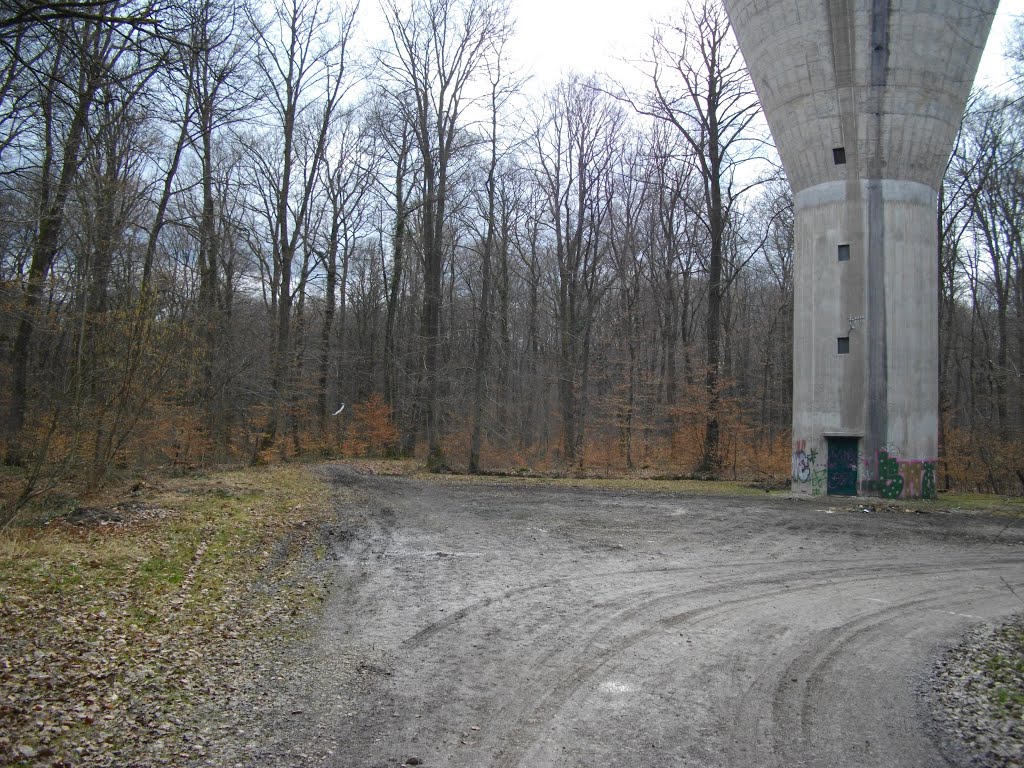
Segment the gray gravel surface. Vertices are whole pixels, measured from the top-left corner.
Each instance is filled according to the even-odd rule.
[[[717,498],[492,482],[369,477],[335,466],[334,481],[362,499],[355,508],[347,508],[334,534],[333,587],[314,635],[253,688],[262,699],[239,729],[249,742],[217,765],[402,766],[737,766],[969,766],[970,758],[951,745],[948,732],[934,726],[931,691],[935,664],[974,625],[1000,622],[1022,607],[1015,593],[1024,594],[1024,534],[1005,519],[947,513],[861,512],[862,505],[768,497]]]
[[[998,626],[984,625],[972,629],[961,642],[941,657],[936,664],[926,697],[930,700],[937,722],[937,731],[961,764],[994,768],[1018,768],[1024,764],[1024,613]]]

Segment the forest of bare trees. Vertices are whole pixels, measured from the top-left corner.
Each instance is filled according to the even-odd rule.
[[[777,168],[726,18],[717,0],[705,0],[653,29],[649,50],[636,52],[641,85],[625,87],[590,73],[572,74],[543,94],[517,70],[508,52],[515,34],[513,14],[505,0],[386,0],[372,9],[315,0],[54,1],[3,0],[0,39],[0,451],[25,500],[63,481],[94,488],[127,471],[304,456],[394,454],[420,457],[434,469],[623,471],[786,480],[791,462],[792,212],[787,184]],[[1019,493],[1024,483],[1024,124],[1020,84],[972,98],[936,214],[940,237],[942,442],[940,485]],[[360,35],[361,21],[372,16],[380,34]],[[1020,29],[1006,55],[1021,64]]]

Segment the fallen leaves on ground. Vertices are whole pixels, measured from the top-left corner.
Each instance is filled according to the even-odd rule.
[[[327,486],[302,467],[277,467],[176,482],[151,490],[147,499],[72,515],[39,528],[8,532],[0,543],[0,766],[149,766],[202,764],[219,731],[233,727],[208,713],[229,710],[237,696],[252,699],[252,677],[237,675],[239,668],[260,664],[269,647],[301,632],[308,608],[323,598],[325,584],[305,578],[296,562],[326,554],[316,537],[329,516]]]
[[[1012,768],[1024,764],[1024,614],[1019,614],[999,626],[984,626],[973,629],[961,644],[949,651],[935,666],[933,685],[933,700],[938,708],[938,716],[950,733],[971,755],[977,764],[998,768]]]

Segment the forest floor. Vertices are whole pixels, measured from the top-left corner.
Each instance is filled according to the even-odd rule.
[[[1020,765],[1024,628],[1009,617],[1024,610],[1024,522],[1019,501],[946,497],[937,502],[898,504],[862,499],[798,499],[730,484],[424,477],[408,464],[366,462],[265,468],[156,483],[68,510],[43,525],[7,531],[0,539],[0,764],[43,766],[514,766]]]

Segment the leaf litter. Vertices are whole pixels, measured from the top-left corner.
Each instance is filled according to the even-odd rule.
[[[146,491],[147,498],[100,508],[77,508],[72,514],[39,527],[8,531],[0,541],[0,765],[63,768],[67,766],[173,766],[211,764],[224,738],[238,739],[236,714],[262,694],[256,689],[273,675],[287,641],[305,633],[311,608],[324,598],[328,587],[324,568],[307,567],[327,551],[318,538],[334,516],[329,503],[330,489],[306,468],[284,466],[171,482]]]

